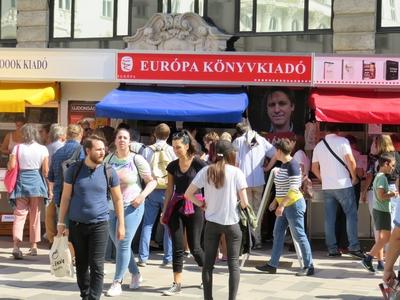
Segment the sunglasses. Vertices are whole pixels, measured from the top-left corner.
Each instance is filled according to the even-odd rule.
[[[177,132],[172,135],[172,139],[174,140],[178,139],[182,139],[182,142],[185,144],[189,144],[190,140],[189,136],[186,132],[182,131],[178,131],[180,132]]]

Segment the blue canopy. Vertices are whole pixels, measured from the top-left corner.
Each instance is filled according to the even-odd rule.
[[[153,87],[151,88],[117,89],[112,91],[101,100],[96,106],[96,116],[114,118],[144,120],[169,121],[207,122],[224,123],[235,123],[241,121],[242,115],[248,104],[248,98],[246,93],[241,89],[216,90],[202,89],[192,90],[184,88],[165,88]]]

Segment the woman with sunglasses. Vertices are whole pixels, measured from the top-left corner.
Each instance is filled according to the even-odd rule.
[[[188,200],[184,199],[184,194],[196,174],[207,164],[199,158],[195,156],[196,149],[194,140],[186,129],[177,133],[172,136],[172,143],[173,149],[178,159],[173,161],[167,166],[168,176],[168,184],[165,195],[165,199],[161,222],[169,226],[171,236],[173,251],[173,258],[172,262],[174,281],[172,286],[162,294],[169,296],[175,295],[181,292],[182,273],[184,254],[184,230],[186,229],[187,238],[190,250],[197,264],[202,268],[203,264],[204,254],[200,244],[203,224],[203,213],[201,209]],[[196,195],[200,200],[201,196],[201,191],[196,191]]]
[[[185,193],[186,197],[195,204],[205,209],[205,217],[207,221],[205,228],[204,238],[205,260],[202,275],[204,286],[204,300],[213,299],[212,294],[212,281],[215,258],[217,254],[220,237],[224,234],[226,238],[229,273],[229,299],[232,300],[236,299],[240,278],[239,256],[242,239],[242,234],[239,223],[238,197],[240,200],[240,205],[244,208],[248,206],[248,201],[246,191],[247,184],[245,176],[239,168],[235,167],[236,155],[233,145],[228,141],[221,140],[216,142],[216,162],[201,170],[196,176]],[[206,202],[201,202],[195,197],[195,193],[200,188],[204,188]]]

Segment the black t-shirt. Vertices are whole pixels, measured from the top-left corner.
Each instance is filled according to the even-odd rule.
[[[168,173],[172,175],[174,179],[175,188],[175,192],[180,195],[184,194],[186,190],[196,175],[203,167],[207,165],[205,162],[197,157],[194,157],[191,164],[189,168],[185,173],[181,172],[179,165],[179,159],[175,160],[168,164],[167,169]]]

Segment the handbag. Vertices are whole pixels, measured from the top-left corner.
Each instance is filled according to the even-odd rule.
[[[19,145],[17,145],[16,154],[16,163],[13,169],[7,170],[4,179],[4,184],[8,193],[12,193],[15,188],[17,180],[19,169],[19,163],[18,159],[19,153]]]
[[[53,244],[49,253],[50,264],[51,270],[51,274],[57,277],[63,277],[67,276],[72,277],[74,276],[74,270],[71,253],[68,246],[68,236],[55,236]]]

